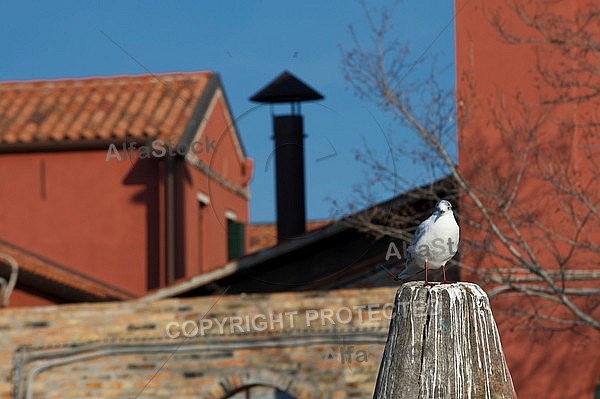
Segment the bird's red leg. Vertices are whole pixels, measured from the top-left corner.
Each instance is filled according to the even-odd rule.
[[[433,286],[433,284],[428,281],[428,262],[429,261],[425,260],[425,265],[424,263],[425,269],[425,281],[424,286]]]
[[[441,267],[443,276],[443,280],[442,283],[447,284],[451,282],[447,280],[445,272],[445,265],[442,265]]]

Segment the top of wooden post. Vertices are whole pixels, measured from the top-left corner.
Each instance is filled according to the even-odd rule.
[[[516,398],[510,374],[506,364],[497,328],[490,307],[488,297],[478,285],[470,283],[437,284],[433,286],[424,286],[424,282],[410,282],[402,285],[397,293],[386,346],[380,367],[374,398],[380,399],[403,398],[411,399],[422,398],[476,398],[480,399]]]

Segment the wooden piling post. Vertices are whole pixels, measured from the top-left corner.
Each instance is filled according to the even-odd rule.
[[[491,311],[487,295],[478,285],[470,283],[439,284],[425,287],[423,282],[410,282],[402,285],[397,292],[386,345],[380,367],[373,399],[431,399],[435,398],[510,399],[516,398],[512,381],[504,356],[496,324]]]

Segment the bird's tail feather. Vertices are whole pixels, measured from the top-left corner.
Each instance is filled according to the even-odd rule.
[[[407,261],[406,266],[394,279],[396,281],[401,281],[406,280],[418,274],[424,270],[424,268],[418,266],[414,258],[412,258]]]

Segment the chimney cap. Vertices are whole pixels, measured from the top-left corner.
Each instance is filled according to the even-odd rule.
[[[251,101],[263,103],[285,103],[311,101],[316,100],[320,100],[324,98],[322,95],[310,87],[288,71],[286,70],[271,82],[250,98]]]

